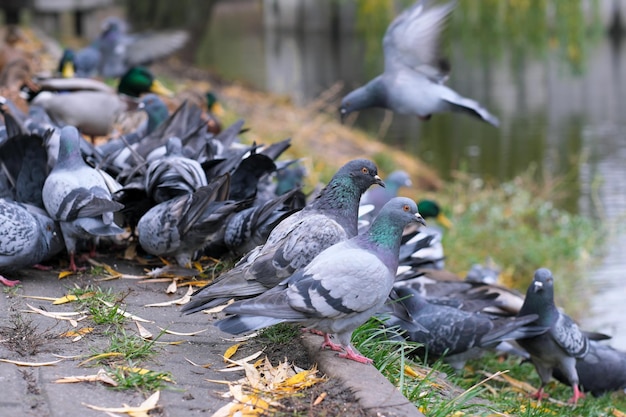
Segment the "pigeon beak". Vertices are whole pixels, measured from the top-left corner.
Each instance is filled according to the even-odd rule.
[[[375,184],[377,184],[384,188],[386,187],[385,183],[383,181],[380,176],[376,175],[374,176],[375,182]]]
[[[343,124],[347,115],[347,111],[346,108],[342,107],[339,110],[340,116],[340,120],[342,124]]]
[[[541,291],[543,288],[543,283],[539,281],[534,281],[533,286],[533,291],[536,292]]]
[[[427,225],[423,217],[418,213],[416,213],[415,216],[415,221],[423,226],[427,226]]]

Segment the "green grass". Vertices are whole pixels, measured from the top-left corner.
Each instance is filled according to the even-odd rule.
[[[115,388],[117,390],[127,390],[131,389],[143,392],[153,392],[167,387],[169,383],[173,382],[172,375],[168,372],[150,371],[152,370],[138,369],[133,366],[126,367],[113,367],[108,370],[118,384]]]
[[[299,325],[295,325],[291,323],[280,323],[264,329],[259,332],[259,340],[264,344],[285,344],[287,343],[302,333],[301,327]]]
[[[110,335],[109,346],[105,348],[105,352],[112,352],[121,353],[126,361],[135,361],[149,358],[155,355],[158,351],[157,347],[155,343],[163,333],[162,331],[158,336],[151,340],[144,339],[132,333],[128,333],[123,328]]]
[[[434,197],[438,200],[455,225],[444,232],[443,243],[446,256],[446,269],[464,276],[473,263],[484,263],[487,257],[492,258],[502,269],[501,284],[524,291],[531,281],[535,270],[543,266],[551,269],[557,281],[556,303],[569,311],[585,311],[584,299],[575,293],[584,281],[585,270],[599,257],[606,234],[600,221],[571,213],[557,207],[561,196],[560,187],[561,181],[554,180],[541,182],[535,178],[534,170],[530,169],[525,173],[506,183],[495,186],[482,183],[462,175]]]
[[[104,290],[98,287],[90,286],[83,288],[77,287],[72,289],[69,293],[79,298],[78,304],[82,309],[86,309],[89,313],[94,324],[119,326],[123,325],[127,320],[123,313],[124,311],[120,304],[124,296],[118,293],[114,293],[111,289]],[[109,307],[106,303],[113,304]]]

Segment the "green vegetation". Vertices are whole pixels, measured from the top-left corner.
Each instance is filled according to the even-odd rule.
[[[112,367],[110,372],[118,385],[115,389],[120,390],[134,389],[143,392],[153,392],[167,387],[167,382],[172,382],[171,375],[169,372],[162,372],[152,371],[140,368],[132,367]]]
[[[261,330],[259,334],[259,338],[263,344],[285,344],[296,337],[300,335],[302,331],[300,326],[289,323],[280,323],[278,324]]]
[[[561,181],[543,181],[536,179],[535,172],[532,168],[525,173],[508,182],[495,186],[489,185],[461,175],[453,182],[446,185],[443,192],[437,193],[436,198],[454,223],[454,228],[445,231],[443,241],[446,257],[446,268],[463,276],[473,263],[484,263],[487,257],[492,258],[502,269],[501,283],[524,292],[537,268],[544,267],[551,269],[557,278],[556,302],[572,314],[576,311],[584,311],[584,306],[572,304],[583,301],[573,293],[585,279],[584,273],[602,249],[605,233],[599,221],[557,208]]]

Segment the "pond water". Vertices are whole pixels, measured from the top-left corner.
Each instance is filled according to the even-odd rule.
[[[499,129],[463,115],[437,115],[425,123],[411,117],[392,116],[378,110],[365,110],[358,117],[354,124],[377,134],[379,138],[418,156],[436,169],[443,178],[449,178],[453,170],[461,169],[488,181],[506,181],[534,166],[543,176],[567,176],[567,195],[563,208],[570,211],[604,219],[612,231],[604,260],[589,273],[592,288],[581,289],[582,296],[592,295],[590,317],[583,323],[586,328],[606,332],[614,336],[613,345],[626,350],[626,262],[625,257],[626,233],[621,225],[626,214],[626,49],[622,43],[605,35],[607,23],[589,18],[591,11],[565,11],[573,24],[566,27],[568,19],[554,20],[552,24],[532,26],[524,21],[475,27],[470,20],[477,19],[461,1],[446,33],[451,39],[449,50],[452,72],[448,84],[461,94],[479,101],[502,120]],[[203,38],[198,41],[195,55],[196,65],[211,68],[226,79],[245,80],[258,88],[289,96],[295,103],[304,105],[338,82],[348,91],[377,75],[382,69],[379,35],[372,41],[351,33],[333,37],[330,33],[295,33],[264,30],[261,3],[257,1],[218,3]]]

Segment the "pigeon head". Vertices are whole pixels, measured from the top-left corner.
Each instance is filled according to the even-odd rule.
[[[540,316],[535,323],[539,325],[549,325],[558,318],[558,311],[554,303],[554,296],[553,277],[551,271],[545,268],[540,268],[535,272],[533,282],[529,285],[524,302],[517,316],[522,316],[528,314],[537,314]]]
[[[151,93],[143,96],[137,108],[138,110],[142,110],[148,115],[148,122],[147,133],[151,133],[163,122],[169,117],[169,111],[165,103],[160,98],[158,95]]]
[[[412,183],[411,179],[409,175],[406,171],[400,170],[396,170],[391,173],[386,179],[386,184],[389,186],[393,186],[398,188],[405,187],[411,187]]]
[[[362,193],[372,185],[377,184],[385,188],[385,184],[380,177],[376,166],[373,162],[365,159],[358,159],[349,162],[342,167],[333,178],[331,182],[336,179],[350,177],[354,183]]]
[[[166,154],[169,155],[175,155],[180,156],[183,154],[182,151],[182,143],[180,139],[180,138],[174,136],[169,138],[166,144]]]
[[[370,239],[374,241],[380,246],[399,249],[402,232],[406,226],[412,223],[418,223],[425,226],[426,224],[423,218],[419,213],[417,205],[412,199],[404,197],[395,197],[385,204],[373,222],[368,232]]]
[[[355,111],[371,107],[383,107],[384,101],[378,87],[376,88],[379,84],[376,78],[366,85],[356,89],[345,96],[342,100],[339,109],[341,119],[342,123],[346,116]]]
[[[77,128],[73,126],[66,126],[61,129],[58,159],[57,164],[62,166],[67,161],[75,161],[82,158],[80,152],[80,135]]]
[[[120,79],[118,86],[118,92],[133,97],[139,97],[141,94],[150,92],[164,96],[171,96],[174,94],[157,80],[153,77],[155,76],[146,68],[137,66],[135,67],[131,67]]]

